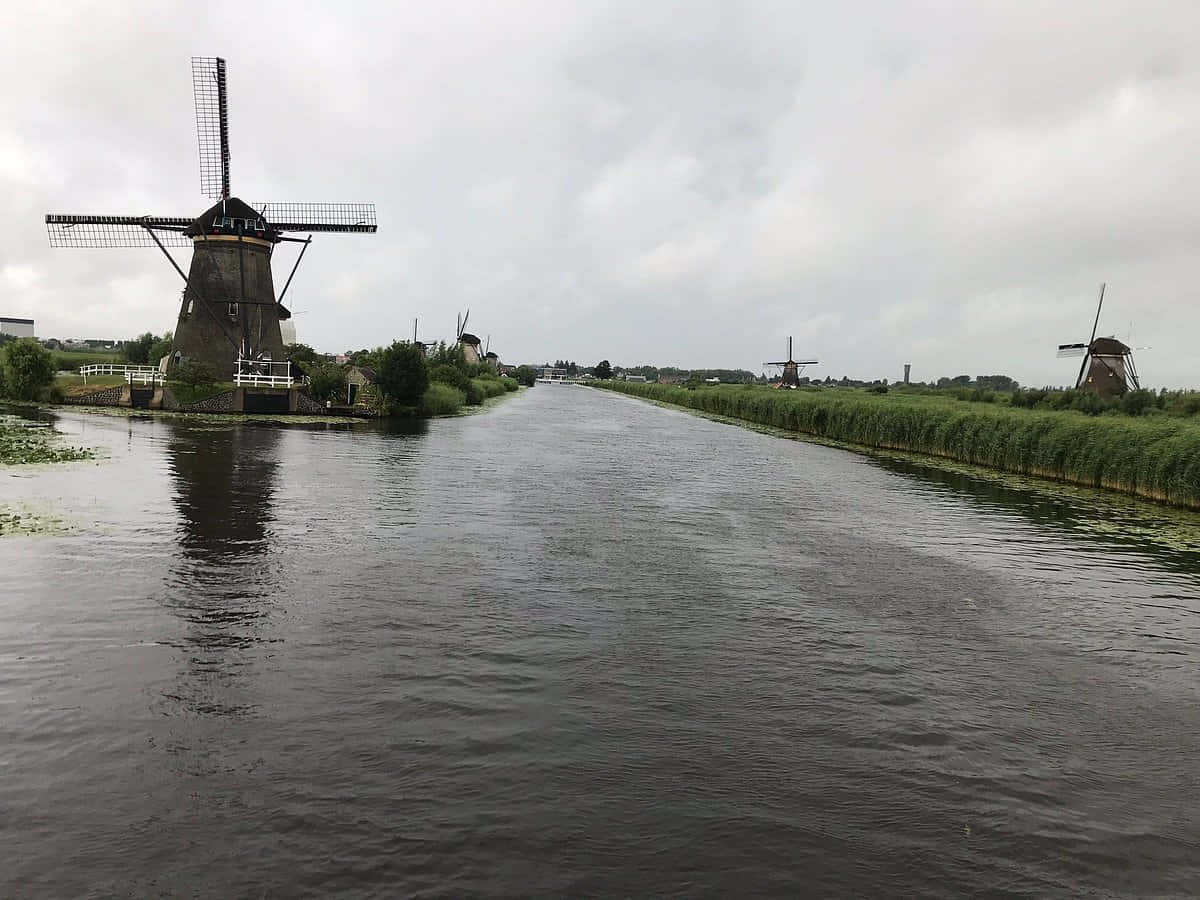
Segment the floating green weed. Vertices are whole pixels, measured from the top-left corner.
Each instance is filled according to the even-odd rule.
[[[0,538],[22,536],[56,536],[70,533],[71,529],[63,522],[55,517],[41,514],[27,510],[16,510],[0,508]]]
[[[45,422],[32,422],[9,416],[0,416],[0,465],[67,462],[93,458],[94,454],[90,450],[59,445],[58,434]]]

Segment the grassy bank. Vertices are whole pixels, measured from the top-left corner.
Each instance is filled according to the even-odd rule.
[[[655,384],[604,382],[596,386],[635,396],[758,424],[868,447],[916,452],[1012,472],[1114,490],[1192,509],[1200,509],[1200,423],[1165,417],[1137,418],[1122,415],[1090,416],[1078,412],[1032,410],[981,403],[967,404],[939,397],[892,393],[882,395],[851,389],[784,391],[758,386],[721,386],[695,389]]]
[[[431,382],[416,413],[425,417],[455,415],[460,414],[464,407],[481,406],[488,400],[517,391],[519,386],[514,379],[492,375],[483,375],[472,378],[456,375],[456,370],[451,370],[447,367],[441,367],[443,371],[434,370],[435,377]]]
[[[74,371],[81,367],[91,365],[125,365],[123,356],[115,351],[78,351],[56,350],[51,352],[54,367],[58,370]]]

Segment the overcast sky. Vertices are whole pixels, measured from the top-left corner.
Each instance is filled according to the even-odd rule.
[[[301,340],[331,352],[409,337],[414,316],[424,340],[451,337],[457,312],[471,307],[471,325],[507,362],[580,361],[752,369],[784,355],[786,335],[821,362],[810,374],[895,379],[909,361],[917,381],[944,375],[1005,373],[1034,385],[1072,381],[1076,363],[1054,358],[1056,343],[1087,339],[1100,282],[1109,283],[1100,331],[1152,347],[1136,356],[1145,383],[1200,386],[1195,340],[1200,331],[1200,2],[1061,2],[607,2],[268,3],[20,3],[9,2],[0,45],[0,315],[36,318],[39,336],[120,338],[174,327],[181,281],[156,250],[50,249],[42,222],[45,212],[197,215],[210,204],[200,194],[189,56],[223,56],[228,60],[233,194],[249,201],[374,201],[378,235],[317,236],[288,295]],[[275,259],[277,288],[296,251],[284,244]]]

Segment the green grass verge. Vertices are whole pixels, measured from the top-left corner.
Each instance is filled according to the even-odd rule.
[[[89,376],[85,384],[83,377],[76,375],[69,376],[57,376],[53,385],[60,390],[64,397],[80,397],[116,386],[124,385],[126,379],[122,376]]]
[[[596,387],[758,424],[863,446],[920,453],[1021,474],[1052,478],[1081,485],[1109,489],[1192,509],[1200,509],[1200,423],[1163,417],[1145,419],[1119,415],[1089,416],[1078,412],[1029,410],[983,403],[963,404],[951,399],[898,393],[883,395],[848,389],[785,391],[759,386],[722,386],[694,389],[665,385],[602,381]]]
[[[122,355],[118,352],[49,350],[57,370],[76,370],[80,367],[90,365],[125,365]]]
[[[202,401],[234,389],[234,383],[226,382],[201,385],[189,385],[182,382],[170,381],[167,383],[179,405],[183,407]]]

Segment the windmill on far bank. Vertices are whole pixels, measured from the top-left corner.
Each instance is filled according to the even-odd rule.
[[[271,362],[284,359],[280,323],[292,316],[281,303],[314,233],[376,233],[375,206],[369,203],[259,203],[252,206],[231,195],[226,65],[222,58],[192,58],[192,68],[202,193],[218,202],[195,218],[187,217],[46,214],[45,220],[51,246],[100,248],[157,247],[166,256],[185,283],[168,365],[191,359],[209,364],[221,381],[249,367],[270,370]],[[280,294],[276,298],[271,270],[272,253],[279,242],[301,243],[300,252]],[[193,255],[186,275],[165,247],[192,247]],[[309,233],[307,238],[286,236],[290,232]]]
[[[459,315],[456,330],[456,342],[463,350],[465,361],[471,365],[479,364],[484,361],[484,357],[480,350],[482,342],[479,337],[465,330],[469,319],[470,309],[468,308],[465,315]]]
[[[787,361],[765,362],[765,366],[781,367],[782,371],[781,381],[778,385],[779,388],[795,389],[799,387],[799,375],[806,366],[818,364],[818,359],[796,361],[793,357],[793,340],[790,335],[787,339]]]
[[[1132,354],[1134,349],[1112,336],[1096,338],[1096,334],[1104,297],[1106,285],[1102,284],[1091,337],[1087,343],[1060,344],[1056,355],[1060,358],[1073,357],[1084,357],[1075,384],[1076,389],[1089,391],[1102,396],[1120,396],[1127,392],[1131,385],[1134,390],[1141,389]]]

